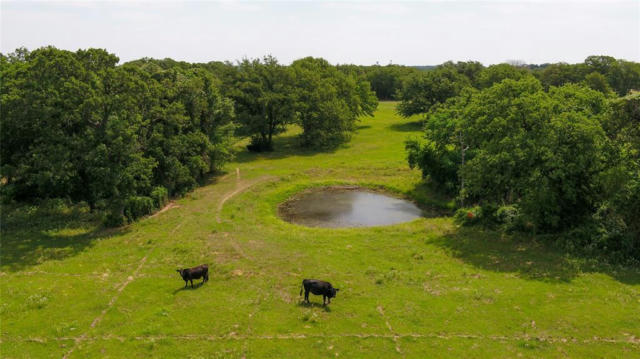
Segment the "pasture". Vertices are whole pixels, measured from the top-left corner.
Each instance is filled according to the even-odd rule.
[[[395,115],[395,103],[382,102],[373,118],[363,118],[350,143],[331,152],[301,151],[296,147],[295,128],[275,139],[275,151],[263,154],[247,153],[238,144],[238,154],[225,172],[160,212],[121,229],[102,229],[86,208],[61,206],[2,208],[0,325],[2,357],[103,358],[183,357],[187,358],[318,357],[597,357],[624,358],[640,357],[640,270],[616,267],[561,253],[535,237],[509,236],[475,227],[458,227],[444,209],[450,202],[421,184],[420,171],[408,169],[403,140],[420,132],[420,123]],[[432,216],[393,226],[350,229],[308,228],[284,222],[277,215],[278,205],[299,191],[315,186],[344,184],[367,186],[411,198],[434,212]],[[327,279],[341,290],[329,306],[322,307],[322,297],[311,296],[311,305],[303,304],[299,294],[302,278]],[[187,289],[175,269],[193,266],[208,263],[210,282]]]

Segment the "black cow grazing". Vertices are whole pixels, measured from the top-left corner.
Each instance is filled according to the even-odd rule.
[[[309,291],[315,295],[323,295],[323,305],[326,305],[325,301],[328,297],[328,303],[331,304],[331,298],[336,297],[336,294],[339,289],[333,287],[329,282],[319,280],[311,279],[304,279],[302,282],[302,287],[300,293],[301,296],[304,289],[305,295],[305,301],[309,304]]]
[[[203,278],[202,284],[203,283],[209,280],[208,273],[208,264],[203,264],[197,267],[182,269],[178,269],[177,271],[181,276],[185,282],[185,287],[187,287],[188,282],[191,281],[191,286],[193,289],[193,279],[198,279]]]

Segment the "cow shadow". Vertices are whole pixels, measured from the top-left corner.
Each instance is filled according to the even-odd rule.
[[[458,228],[450,233],[428,241],[446,250],[450,255],[476,267],[491,271],[505,273],[511,273],[520,278],[548,282],[566,283],[585,273],[600,273],[605,274],[622,283],[629,284],[640,284],[640,268],[610,264],[601,259],[595,258],[582,257],[570,254],[538,236],[523,234],[508,235],[476,226]]]
[[[326,312],[331,312],[331,310],[329,304],[325,305],[321,303],[313,302],[307,302],[303,301],[298,302],[297,306],[299,307],[306,308],[319,308],[323,309]]]
[[[59,202],[45,202],[38,204],[26,204],[3,206],[2,215],[1,241],[0,262],[2,271],[17,272],[53,260],[62,260],[76,255],[91,247],[96,241],[122,235],[127,232],[128,228],[103,228],[101,224],[101,217],[95,213],[91,213],[86,205],[80,204],[68,206]]]
[[[180,292],[190,290],[196,290],[200,288],[204,285],[205,282],[203,282],[199,281],[198,283],[194,282],[194,286],[192,288],[190,284],[187,287],[183,286],[179,288],[174,290],[172,294],[174,294],[174,295]]]

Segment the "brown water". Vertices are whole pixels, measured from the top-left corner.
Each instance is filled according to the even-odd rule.
[[[361,188],[336,188],[332,187],[303,193],[284,203],[280,208],[280,215],[285,221],[312,227],[359,227],[382,226],[406,222],[422,217],[422,212],[416,205],[409,201],[365,190]]]

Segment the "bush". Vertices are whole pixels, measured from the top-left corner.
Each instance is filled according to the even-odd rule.
[[[471,208],[461,208],[456,211],[454,217],[455,222],[464,225],[471,225],[476,224],[481,222],[483,217],[482,209],[479,205]]]
[[[2,184],[4,185],[0,185],[0,200],[2,204],[9,204],[15,199],[16,195],[16,188],[14,185],[10,184]]]
[[[125,201],[124,214],[128,221],[131,222],[145,215],[151,214],[154,208],[154,201],[152,198],[144,196],[132,196]]]
[[[153,205],[154,203],[155,208],[159,209],[164,207],[168,202],[168,191],[165,187],[159,186],[153,189],[150,195],[153,200]]]
[[[455,222],[464,225],[481,225],[510,232],[516,231],[525,232],[534,232],[535,228],[534,224],[523,215],[519,208],[515,205],[499,206],[493,203],[488,202],[478,206],[461,208],[456,211],[454,217]]]
[[[489,226],[494,226],[500,224],[500,222],[498,218],[497,213],[500,207],[496,204],[492,202],[484,202],[481,206],[482,219],[482,223]]]
[[[118,211],[110,211],[106,216],[104,220],[104,225],[107,227],[119,227],[125,224],[126,224],[126,218]]]
[[[521,212],[518,206],[514,205],[506,205],[498,208],[495,214],[496,221],[502,228],[504,230],[508,232],[518,231],[523,232],[535,232],[535,226],[532,221],[526,219],[526,218]]]
[[[438,145],[433,141],[421,141],[414,139],[410,139],[405,142],[405,147],[410,168],[417,167],[421,169],[423,178],[429,177],[436,185],[448,193],[454,193],[458,189],[459,183],[457,174],[459,167],[458,161],[459,153]]]
[[[502,206],[498,208],[496,212],[496,216],[498,223],[503,224],[509,226],[513,225],[518,219],[520,215],[517,207],[512,205]]]

